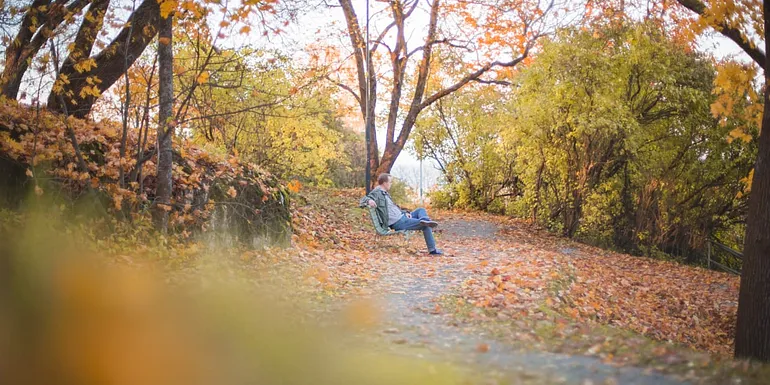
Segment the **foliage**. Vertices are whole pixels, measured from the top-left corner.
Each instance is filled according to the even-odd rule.
[[[521,217],[529,217],[551,229],[598,244],[642,254],[656,255],[662,252],[687,257],[690,262],[700,259],[706,237],[738,224],[745,216],[747,180],[757,148],[752,142],[728,140],[739,130],[757,135],[756,119],[729,112],[730,118],[713,119],[712,114],[720,100],[736,111],[754,110],[752,102],[733,97],[747,88],[725,88],[708,61],[696,53],[686,53],[651,24],[641,24],[594,31],[564,30],[554,40],[546,42],[536,60],[516,77],[517,88],[507,97],[495,96],[495,92],[482,90],[450,99],[457,107],[436,108],[435,119],[421,122],[421,135],[414,146],[439,161],[447,177],[447,186],[433,200],[459,206],[503,210]]]
[[[389,194],[393,200],[396,204],[405,208],[411,205],[414,196],[414,192],[408,183],[398,178],[393,178],[391,188]]]
[[[290,60],[273,51],[261,51],[245,48],[239,50],[214,48],[205,36],[197,36],[179,32],[177,38],[175,61],[175,89],[180,89],[186,103],[181,106],[179,128],[182,133],[188,132],[193,142],[201,145],[212,143],[217,151],[227,154],[238,154],[246,161],[253,162],[284,179],[297,178],[305,181],[323,184],[331,183],[326,171],[335,163],[340,169],[348,166],[349,159],[338,157],[345,145],[341,141],[343,134],[328,88],[311,78],[307,78],[297,69],[292,67]],[[151,88],[140,80],[132,85],[134,97],[141,102],[153,96],[147,94]]]
[[[745,192],[746,184],[741,180],[749,173],[756,151],[754,146],[725,140],[736,124],[717,124],[711,116],[713,69],[703,58],[683,51],[649,25],[597,33],[567,32],[560,41],[549,43],[537,62],[522,75],[522,86],[517,95],[519,116],[510,137],[517,145],[518,158],[522,160],[520,175],[527,188],[519,207],[538,219],[540,209],[550,225],[560,228],[564,234],[609,238],[616,247],[635,252],[652,247],[694,260],[693,249],[716,230],[742,218],[745,213],[744,201],[735,196]]]
[[[364,187],[365,183],[366,153],[364,134],[351,131],[343,128],[341,131],[341,136],[339,144],[341,150],[331,162],[327,175],[333,186],[343,188]]]
[[[106,120],[94,123],[41,110],[25,108],[5,99],[0,105],[0,125],[10,133],[2,132],[1,156],[26,168],[26,173],[36,194],[64,195],[74,199],[83,196],[93,204],[102,204],[104,209],[117,215],[135,221],[144,216],[154,197],[154,162],[148,158],[141,159],[144,171],[137,171],[136,158],[119,161],[120,125]],[[249,232],[277,231],[275,242],[288,237],[288,206],[287,195],[272,175],[255,165],[241,161],[238,157],[212,154],[188,142],[175,144],[173,201],[170,208],[172,229],[181,234],[187,235],[206,229],[212,216],[220,206],[231,206],[245,222],[238,227]],[[71,142],[66,137],[68,128],[74,132],[87,169],[81,169]],[[137,179],[128,183],[119,179],[121,166],[127,170],[126,175],[136,175]],[[140,138],[132,130],[128,137],[129,148],[136,148]]]
[[[426,157],[435,160],[442,172],[448,187],[456,196],[449,205],[486,210],[499,198],[518,194],[518,179],[513,173],[515,158],[510,156],[500,136],[511,120],[504,102],[506,95],[499,90],[488,86],[481,87],[469,87],[438,102],[422,115],[415,128],[413,148],[418,157]],[[444,199],[434,195],[434,200],[441,205]]]

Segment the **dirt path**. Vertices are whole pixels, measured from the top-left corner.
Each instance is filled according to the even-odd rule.
[[[397,263],[385,271],[372,289],[373,298],[384,311],[384,321],[380,334],[391,344],[390,350],[396,353],[452,361],[481,373],[493,383],[556,383],[579,384],[684,384],[688,382],[636,367],[620,367],[606,363],[595,357],[549,353],[530,350],[526,345],[492,335],[486,330],[471,323],[460,320],[450,312],[443,311],[441,297],[461,289],[471,275],[468,266],[479,263],[479,259],[504,258],[509,261],[517,259],[516,249],[475,249],[466,246],[497,242],[504,236],[497,233],[497,225],[483,221],[455,220],[442,222],[439,242],[452,256],[430,259],[426,254],[424,263]]]

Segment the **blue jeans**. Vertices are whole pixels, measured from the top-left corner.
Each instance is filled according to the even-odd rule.
[[[436,250],[436,245],[431,228],[421,223],[421,220],[430,220],[426,211],[424,208],[419,208],[411,213],[411,218],[407,218],[405,214],[396,222],[393,225],[389,226],[395,230],[422,230],[427,247],[430,252]]]

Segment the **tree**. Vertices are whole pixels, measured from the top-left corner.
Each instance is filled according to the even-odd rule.
[[[156,227],[163,231],[167,230],[168,222],[168,214],[171,208],[171,195],[173,188],[172,170],[173,166],[173,158],[172,141],[176,125],[173,114],[174,109],[173,78],[173,33],[172,24],[174,15],[170,12],[161,16],[159,29],[158,50],[159,82],[159,110],[158,114],[159,122],[157,129],[157,152],[158,156],[156,193],[154,205],[154,219]]]
[[[457,194],[457,200],[449,203],[462,207],[486,210],[497,200],[504,197],[517,196],[520,192],[519,180],[514,170],[516,159],[511,148],[502,143],[501,133],[507,128],[512,119],[509,109],[510,102],[508,89],[498,89],[490,85],[480,85],[467,87],[439,101],[427,109],[420,117],[415,127],[414,138],[414,149],[418,156],[433,159],[438,165],[452,192]]]
[[[761,52],[751,55],[752,50],[750,46],[744,49],[764,70],[765,89],[764,94],[764,108],[761,131],[759,137],[759,150],[752,182],[752,189],[749,199],[749,211],[747,222],[746,239],[743,252],[744,256],[739,299],[738,317],[736,333],[735,356],[770,361],[770,64]],[[765,53],[770,52],[770,24],[767,17],[770,7],[770,3],[766,0],[763,3]]]
[[[407,141],[420,113],[432,104],[472,82],[496,82],[494,77],[485,76],[498,69],[514,67],[527,58],[536,42],[549,28],[547,15],[555,8],[555,1],[546,2],[513,0],[495,1],[458,1],[445,6],[438,0],[429,3],[427,31],[420,46],[409,47],[406,23],[418,9],[421,0],[395,0],[388,3],[389,24],[372,40],[367,42],[351,0],[339,0],[346,22],[347,33],[355,62],[357,84],[353,86],[342,84],[343,88],[352,94],[359,105],[362,116],[373,117],[377,110],[378,84],[389,84],[390,93],[387,103],[385,147],[381,158],[378,150],[375,121],[372,117],[365,122],[365,130],[369,138],[367,153],[370,168],[375,174],[390,171]],[[463,52],[477,53],[482,58],[480,62],[467,61],[459,65],[465,69],[458,78],[447,78],[440,68],[432,66],[439,45],[455,51],[459,59]],[[383,57],[389,61],[389,76],[387,80],[377,75],[375,61],[381,48],[387,51]],[[463,37],[455,36],[458,24],[475,31]],[[427,87],[433,77],[441,80],[433,83],[440,86],[434,89]],[[414,71],[413,80],[408,79],[409,71]],[[502,53],[506,53],[507,59],[498,59]],[[440,21],[447,22],[442,27]]]
[[[526,185],[520,209],[530,211],[533,218],[546,213],[545,223],[571,237],[577,234],[602,239],[610,238],[615,246],[638,254],[640,246],[653,246],[682,255],[692,246],[693,239],[703,239],[720,226],[717,218],[732,210],[732,215],[739,214],[740,201],[734,198],[744,187],[740,180],[748,171],[748,159],[752,154],[741,141],[729,144],[723,139],[734,125],[719,126],[709,111],[714,70],[707,61],[695,54],[686,54],[653,24],[620,26],[586,32],[566,31],[554,41],[547,43],[538,59],[521,74],[519,88],[512,99],[515,117],[506,139],[512,142],[519,160],[517,171]]]
[[[12,99],[17,97],[23,76],[40,50],[53,36],[56,29],[67,19],[71,20],[73,16],[89,5],[91,1],[81,0],[60,0],[53,3],[49,0],[33,0],[25,10],[15,38],[10,43],[6,48],[4,68],[0,80],[0,94]],[[89,10],[88,15],[99,18],[99,12],[93,12]],[[93,8],[96,10],[101,9],[100,5],[96,4]]]
[[[57,71],[62,81],[59,94],[52,92],[48,98],[48,105],[50,109],[82,118],[88,115],[94,102],[101,94],[112,86],[123,73],[126,66],[130,66],[141,54],[157,32],[159,5],[158,0],[144,0],[129,17],[128,21],[109,45],[94,56],[90,56],[110,5],[110,0],[82,0],[64,1],[34,0],[25,12],[15,38],[5,52],[5,66],[0,77],[0,94],[12,99],[17,98],[23,77],[43,46],[57,36],[64,26],[74,23],[77,19],[75,15],[88,7],[73,41],[69,45],[69,53]]]
[[[194,141],[213,143],[220,149],[230,154],[239,154],[242,159],[255,163],[281,178],[297,178],[304,182],[327,183],[330,164],[334,162],[345,168],[347,160],[340,157],[340,138],[342,134],[331,92],[335,88],[294,67],[291,60],[274,51],[256,50],[251,48],[210,50],[212,44],[189,33],[178,34],[178,67],[186,69],[176,73],[175,80],[179,90],[191,90],[188,107],[180,118],[179,125],[190,130]]]
[[[735,356],[770,361],[770,101],[770,67],[767,60],[767,52],[770,52],[770,28],[767,17],[770,6],[767,1],[755,0],[729,1],[714,1],[707,4],[699,0],[677,0],[679,4],[698,15],[699,26],[711,27],[738,45],[759,67],[764,69],[764,110],[762,116],[762,125],[758,140],[758,154],[751,183],[746,231],[735,343]],[[752,40],[752,36],[762,38],[765,44],[759,44]]]
[[[469,86],[437,102],[421,115],[414,132],[415,151],[437,161],[448,183],[434,201],[457,206],[481,208],[530,218],[564,234],[638,254],[655,254],[660,250],[698,262],[696,251],[711,234],[734,231],[745,220],[747,179],[757,146],[750,139],[758,129],[754,118],[742,112],[752,105],[743,96],[747,88],[712,88],[736,73],[722,68],[715,82],[715,68],[705,55],[686,51],[653,22],[641,24],[625,21],[585,30],[567,29],[544,41],[536,60],[509,79],[516,87]],[[733,113],[729,118],[711,116],[718,109],[715,102],[731,106]],[[727,62],[717,67],[741,68],[734,63]]]

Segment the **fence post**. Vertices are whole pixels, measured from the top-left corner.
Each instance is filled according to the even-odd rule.
[[[711,269],[711,241],[709,240],[707,244],[707,263],[708,269]]]

